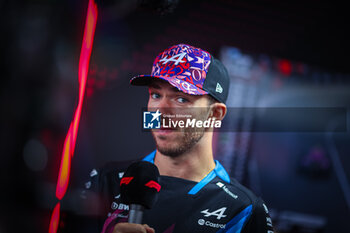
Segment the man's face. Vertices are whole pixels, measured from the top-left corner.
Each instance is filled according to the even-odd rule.
[[[209,101],[207,96],[193,95],[185,94],[174,87],[164,80],[155,80],[149,87],[149,94],[148,109],[154,111],[159,109],[163,116],[165,115],[172,116],[181,114],[182,115],[190,115],[195,118],[203,121],[209,118]],[[157,148],[162,154],[172,157],[176,157],[190,150],[203,136],[205,132],[205,128],[187,128],[172,127],[168,128],[164,128],[152,130],[152,134],[155,140]],[[175,121],[181,119],[177,117],[171,117],[166,119]]]

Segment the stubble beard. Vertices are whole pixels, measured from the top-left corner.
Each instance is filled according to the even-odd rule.
[[[157,141],[157,140],[156,136],[152,133],[152,135],[154,138],[156,145],[157,150],[161,153],[166,156],[173,157],[173,158],[178,157],[191,150],[201,139],[204,135],[205,130],[203,129],[196,129],[192,130],[186,129],[183,131],[175,132],[180,135],[176,137],[177,142],[178,141],[177,145],[171,146],[161,146]],[[158,136],[159,140],[167,140],[165,136]]]
[[[157,142],[157,138],[152,131],[152,135],[155,141],[157,150],[163,154],[163,155],[175,158],[175,157],[179,157],[185,153],[190,151],[202,138],[203,137],[206,130],[206,129],[202,128],[198,128],[194,127],[194,128],[181,128],[176,132],[174,133],[178,134],[176,137],[177,145],[166,146],[162,146]],[[203,112],[202,113],[198,115],[198,119],[204,120],[207,118],[209,109],[208,107],[207,111]],[[170,140],[163,136],[158,136],[159,141],[160,140]]]

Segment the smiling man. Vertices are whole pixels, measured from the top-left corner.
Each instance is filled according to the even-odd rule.
[[[209,172],[215,168],[215,164],[212,153],[212,129],[203,127],[186,127],[186,123],[181,126],[175,127],[155,129],[152,132],[157,148],[154,161],[160,171],[161,174],[200,182]],[[186,118],[177,117],[175,116],[189,115],[192,119],[202,121],[213,119],[222,120],[226,112],[226,108],[225,104],[217,102],[208,95],[193,95],[187,94],[179,90],[160,78],[158,79],[150,80],[149,93],[148,109],[158,109],[166,115],[170,115],[173,122],[185,122]]]
[[[91,174],[91,182],[86,192],[96,192],[103,197],[104,204],[101,208],[108,216],[103,225],[102,233],[142,232],[173,233],[196,232],[245,232],[272,233],[273,229],[266,205],[249,190],[230,177],[221,164],[214,159],[212,148],[213,127],[201,127],[201,124],[196,127],[180,127],[180,123],[165,127],[164,123],[159,129],[153,129],[152,134],[156,143],[156,149],[142,159],[156,165],[160,173],[160,183],[162,188],[154,207],[144,212],[143,224],[126,223],[129,209],[120,199],[119,183],[127,166],[117,165],[110,166],[106,169],[97,171]],[[204,50],[183,44],[170,47],[158,55],[154,62],[151,74],[137,76],[131,80],[131,84],[148,86],[149,93],[148,110],[162,113],[162,117],[172,121],[185,120],[188,115],[193,119],[204,122],[209,120],[220,121],[224,118],[227,110],[225,103],[227,99],[229,88],[229,76],[222,63]]]

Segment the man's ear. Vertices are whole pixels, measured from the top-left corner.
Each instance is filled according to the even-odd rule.
[[[215,118],[217,120],[221,120],[219,121],[223,120],[224,116],[226,115],[227,109],[226,105],[223,103],[216,102],[211,105],[211,112],[210,116],[211,118]]]

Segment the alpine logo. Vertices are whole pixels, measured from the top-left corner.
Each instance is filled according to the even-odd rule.
[[[221,188],[229,195],[235,199],[239,198],[238,197],[238,196],[234,194],[221,182],[217,182],[216,185]]]
[[[175,63],[175,65],[179,65],[177,64],[187,62],[182,60],[186,54],[186,52],[184,52],[179,54],[178,54],[171,57],[167,58],[167,56],[166,56],[163,58],[159,60],[164,65],[168,63],[170,61],[176,62]]]
[[[204,217],[216,216],[216,217],[218,220],[227,216],[228,215],[224,215],[224,213],[227,208],[228,207],[223,207],[221,208],[216,210],[212,212],[209,212],[209,209],[206,209],[200,212],[204,214]]]

